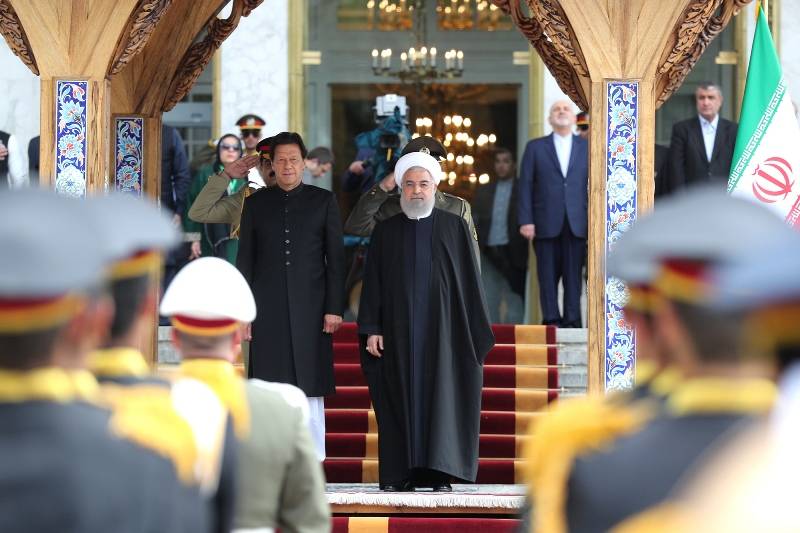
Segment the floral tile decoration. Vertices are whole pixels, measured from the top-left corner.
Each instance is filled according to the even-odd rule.
[[[607,87],[607,137],[606,158],[607,162],[606,203],[606,256],[614,244],[630,226],[636,217],[638,114],[638,97],[639,85],[635,82],[608,82]],[[634,380],[636,348],[634,332],[624,320],[622,310],[628,298],[628,293],[624,283],[618,279],[605,275],[605,387],[607,391],[632,388]]]
[[[58,193],[67,196],[80,198],[86,196],[86,167],[87,149],[86,142],[87,114],[87,81],[56,80],[56,117],[55,188]]]
[[[118,117],[115,121],[116,142],[115,147],[115,191],[141,196],[143,191],[143,180],[142,175],[144,147],[143,142],[144,119],[140,117]]]

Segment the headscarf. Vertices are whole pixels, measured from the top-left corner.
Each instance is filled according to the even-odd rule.
[[[437,185],[440,181],[442,176],[442,170],[439,162],[429,154],[421,152],[411,152],[401,157],[397,162],[395,168],[395,181],[402,190],[402,180],[405,173],[410,169],[414,167],[420,167],[426,169],[430,174]]]

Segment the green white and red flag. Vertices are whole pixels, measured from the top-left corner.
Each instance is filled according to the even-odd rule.
[[[735,196],[744,197],[766,205],[786,220],[788,224],[800,228],[800,187],[797,183],[797,177],[800,173],[800,129],[763,8],[759,5],[755,32],[748,69],[740,120],[727,192]]]

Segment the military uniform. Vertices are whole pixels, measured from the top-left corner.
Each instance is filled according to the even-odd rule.
[[[390,218],[402,212],[400,204],[400,195],[399,188],[395,187],[392,191],[387,192],[377,183],[361,196],[351,212],[344,226],[344,233],[364,237],[369,237],[377,223]],[[450,212],[463,218],[468,224],[478,262],[480,265],[480,253],[476,228],[472,217],[470,204],[462,198],[437,190],[435,194],[435,208]],[[407,144],[401,155],[419,151],[430,155],[440,160],[446,156],[447,152],[443,145],[437,140],[430,137],[418,137]]]
[[[56,367],[56,355],[66,359],[72,346],[65,352],[20,355],[19,350],[31,351],[38,342],[46,351],[52,337],[61,338],[59,330],[90,305],[86,291],[101,280],[108,256],[98,237],[88,230],[94,224],[81,203],[37,189],[0,195],[0,245],[7,253],[0,275],[0,470],[0,531],[27,532],[55,531],[80,533],[166,531],[197,531],[198,499],[194,507],[170,460],[139,444],[139,439],[146,429],[132,412],[109,410],[103,405],[95,377],[83,370]],[[34,225],[25,223],[33,217],[39,222]]]
[[[180,373],[202,381],[212,388],[231,413],[240,447],[239,464],[238,502],[235,521],[236,530],[279,528],[283,531],[326,532],[330,530],[330,513],[324,494],[324,480],[308,428],[308,404],[303,392],[293,386],[239,378],[229,360],[224,358],[191,358],[183,361]],[[178,274],[162,300],[161,314],[172,317],[174,327],[185,333],[197,336],[218,336],[232,333],[244,323],[252,322],[255,316],[255,302],[246,281],[234,267],[216,258],[201,258],[191,263]]]
[[[100,383],[103,400],[116,412],[134,413],[149,427],[136,436],[138,443],[173,461],[177,473],[184,484],[187,499],[203,497],[208,513],[197,513],[197,530],[228,531],[232,525],[234,506],[235,445],[231,429],[227,428],[227,413],[212,391],[199,382],[185,379],[170,381],[152,375],[143,355],[137,349],[126,345],[130,332],[112,324],[110,346],[93,352],[88,359],[90,368]],[[140,281],[136,290],[141,297],[152,289],[163,251],[177,243],[178,237],[170,221],[161,215],[156,207],[148,202],[122,195],[90,199],[87,208],[93,217],[102,241],[110,253],[112,265],[108,270],[108,282],[117,307],[132,305],[123,294],[125,285]],[[107,222],[113,219],[118,225],[136,229],[119,233]],[[133,319],[126,327],[136,325]]]
[[[685,377],[671,376],[669,392],[659,400],[652,395],[667,372],[661,372],[646,388],[625,396],[630,400],[616,406],[611,399],[603,409],[598,401],[584,400],[591,405],[586,409],[572,408],[573,419],[581,422],[571,426],[569,417],[561,415],[560,425],[546,419],[536,427],[536,440],[529,451],[537,531],[605,531],[626,518],[663,501],[683,476],[694,466],[698,459],[722,443],[737,426],[768,411],[775,398],[775,384],[757,375],[735,379],[714,374],[713,365],[705,377],[687,375],[680,361],[664,361],[675,365]],[[664,306],[691,306],[712,315],[708,303],[712,290],[708,274],[710,266],[728,260],[740,247],[749,248],[764,235],[780,229],[780,221],[761,207],[731,198],[719,190],[705,190],[668,200],[653,214],[643,218],[617,242],[608,264],[609,272],[631,281],[633,303],[649,303],[653,324],[660,319]],[[649,283],[650,291],[640,291],[633,272],[625,272],[618,259],[629,269],[658,267]],[[714,362],[734,368],[739,364],[736,354],[728,354],[729,358]],[[706,355],[700,353],[695,364],[701,367],[706,363]]]
[[[240,129],[243,141],[246,134],[247,135],[250,131],[260,139],[263,127],[266,126],[266,121],[259,116],[254,114],[246,114],[239,119],[236,124]],[[259,173],[257,168],[252,168],[248,174],[248,182],[264,185],[263,181]],[[253,155],[258,153],[258,147],[255,151],[249,150],[246,151],[246,155]]]

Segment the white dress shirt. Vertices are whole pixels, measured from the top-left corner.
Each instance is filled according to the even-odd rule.
[[[22,151],[15,135],[10,135],[7,148],[9,153],[6,158],[8,163],[8,170],[7,181],[9,188],[14,189],[25,187],[29,185],[27,154]],[[6,176],[2,176],[0,179],[6,178]]]
[[[707,161],[710,162],[712,157],[716,133],[719,119],[719,115],[716,115],[712,121],[710,122],[701,116],[698,115],[700,121],[704,142]]]
[[[562,173],[562,177],[566,178],[571,154],[572,142],[572,134],[570,134],[563,136],[553,131],[553,139],[557,156]]]

